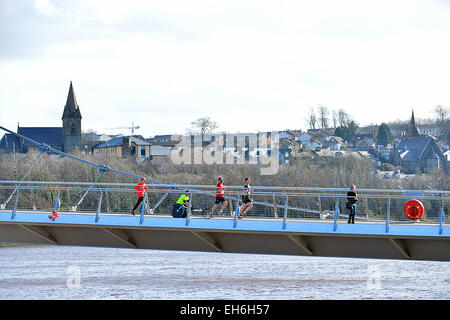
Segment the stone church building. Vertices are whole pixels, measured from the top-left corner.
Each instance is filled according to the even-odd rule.
[[[82,117],[80,111],[75,95],[72,83],[71,81],[66,103],[62,115],[62,127],[20,127],[19,124],[16,132],[38,142],[47,144],[54,148],[67,153],[70,153],[76,150],[81,150],[81,121]],[[12,152],[12,151],[24,153],[28,151],[31,148],[37,148],[37,146],[12,134],[7,133],[0,139],[0,151],[7,152]]]
[[[411,120],[409,126],[407,135],[403,137],[394,150],[393,157],[393,164],[402,166],[406,174],[429,173],[434,171],[443,172],[448,172],[449,168],[447,168],[447,160],[443,153],[438,146],[436,142],[436,138],[429,134],[419,134],[415,121],[414,112],[412,112]]]

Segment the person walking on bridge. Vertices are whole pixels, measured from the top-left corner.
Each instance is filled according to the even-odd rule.
[[[350,191],[347,194],[347,201],[346,208],[350,210],[349,211],[348,223],[354,224],[354,220],[356,212],[356,203],[358,200],[357,196],[356,187],[353,183],[350,187]]]
[[[218,177],[217,189],[216,194],[215,203],[211,210],[211,214],[214,214],[215,209],[221,204],[219,203],[223,203],[223,204],[219,212],[222,214],[224,209],[227,207],[227,202],[224,196],[225,190],[223,186],[223,184],[224,178],[221,176]]]
[[[130,213],[133,215],[135,215],[135,211],[142,202],[143,202],[144,198],[144,192],[148,190],[147,187],[146,183],[146,179],[143,177],[142,176],[140,184],[139,182],[138,185],[133,188],[138,191],[138,199],[135,205],[131,211]],[[141,209],[142,211],[142,208]]]

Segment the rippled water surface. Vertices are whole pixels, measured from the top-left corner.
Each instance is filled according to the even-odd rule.
[[[411,299],[450,299],[450,262],[361,259],[218,253],[167,251],[103,248],[51,246],[0,248],[0,299],[105,299],[289,299]]]

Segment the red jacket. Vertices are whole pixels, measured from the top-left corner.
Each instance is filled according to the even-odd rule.
[[[138,183],[138,184],[134,189],[139,191],[138,193],[138,197],[142,197],[144,196],[144,192],[142,191],[146,191],[148,190],[146,184],[141,182],[142,183]]]
[[[223,185],[220,181],[218,184],[217,182],[217,186],[216,197],[219,198],[223,198],[224,196],[225,188],[224,190]]]

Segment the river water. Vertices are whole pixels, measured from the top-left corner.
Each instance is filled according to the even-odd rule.
[[[119,299],[123,300],[160,299],[178,300],[205,299],[209,300],[222,299],[268,299],[272,300],[323,299],[416,299],[450,299],[450,263],[444,262],[362,259],[246,254],[237,254],[171,251],[61,246],[39,246],[35,247],[22,247],[0,248],[0,299]]]

